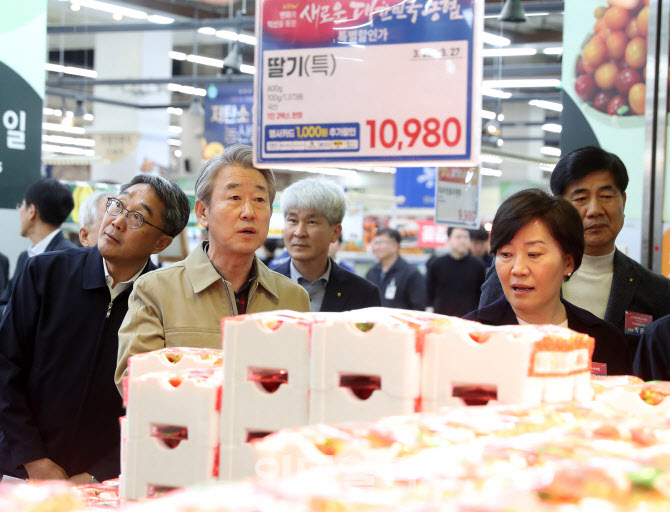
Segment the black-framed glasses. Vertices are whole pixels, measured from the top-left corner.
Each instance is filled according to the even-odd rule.
[[[136,211],[131,211],[124,207],[123,203],[119,199],[111,197],[107,198],[106,210],[109,215],[113,216],[117,216],[121,214],[125,211],[127,212],[125,219],[127,226],[132,229],[138,229],[145,223],[159,230],[169,236],[171,235],[159,227],[145,220],[142,214]]]

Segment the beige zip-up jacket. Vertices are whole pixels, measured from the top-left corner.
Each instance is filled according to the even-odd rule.
[[[122,393],[122,380],[126,373],[128,358],[132,355],[169,347],[191,347],[222,348],[221,318],[238,314],[232,285],[221,277],[205,253],[204,242],[190,253],[185,260],[146,274],[137,279],[128,301],[128,311],[119,331],[119,347],[115,382]],[[258,258],[254,257],[257,275],[251,284],[248,298],[247,313],[251,313],[278,310],[310,311],[309,296],[302,287],[286,277],[268,269]]]

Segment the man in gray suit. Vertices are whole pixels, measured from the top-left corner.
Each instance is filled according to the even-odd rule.
[[[649,270],[615,248],[615,240],[623,226],[628,174],[623,162],[615,155],[597,147],[583,147],[563,156],[555,167],[550,180],[551,191],[556,195],[561,195],[571,201],[580,213],[584,224],[585,252],[581,267],[562,288],[563,297],[568,301],[614,324],[625,336],[629,347],[631,365],[644,327],[653,321],[670,313],[670,280]],[[480,300],[480,308],[497,300],[503,293],[494,264],[487,273]]]

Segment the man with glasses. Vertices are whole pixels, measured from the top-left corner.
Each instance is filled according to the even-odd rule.
[[[129,356],[166,347],[183,346],[221,348],[221,318],[241,314],[286,309],[305,312],[310,310],[309,297],[302,287],[283,276],[269,270],[254,254],[267,237],[276,187],[273,172],[268,169],[258,169],[253,166],[251,147],[240,144],[227,146],[223,153],[212,158],[203,168],[195,184],[196,203],[195,212],[199,222],[208,230],[208,239],[194,248],[186,259],[138,279],[129,301],[129,311],[119,331],[119,359],[115,378],[120,392]]]
[[[123,414],[122,402],[114,384],[114,373],[118,349],[118,330],[127,311],[127,303],[134,281],[141,275],[155,269],[149,258],[165,249],[186,226],[190,208],[188,198],[176,184],[157,176],[139,175],[122,187],[119,194],[108,197],[97,246],[55,252],[31,258],[18,279],[5,315],[0,322],[0,474],[33,479],[69,479],[75,483],[89,483],[118,476],[120,456],[119,416]]]
[[[30,258],[44,252],[55,251],[77,247],[73,243],[66,239],[59,228],[66,219],[74,207],[74,202],[70,189],[65,185],[54,179],[45,179],[38,181],[29,186],[22,201],[16,206],[19,213],[21,236],[30,239],[33,245],[19,255],[12,279],[2,287],[0,287],[0,315],[5,304],[9,301],[14,283],[25,267]]]

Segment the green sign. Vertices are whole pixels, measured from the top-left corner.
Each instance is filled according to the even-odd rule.
[[[13,208],[22,198],[28,186],[40,177],[41,153],[42,109],[45,85],[44,57],[46,53],[46,0],[34,0],[26,3],[17,3],[10,9],[5,9],[0,28],[0,208]]]

